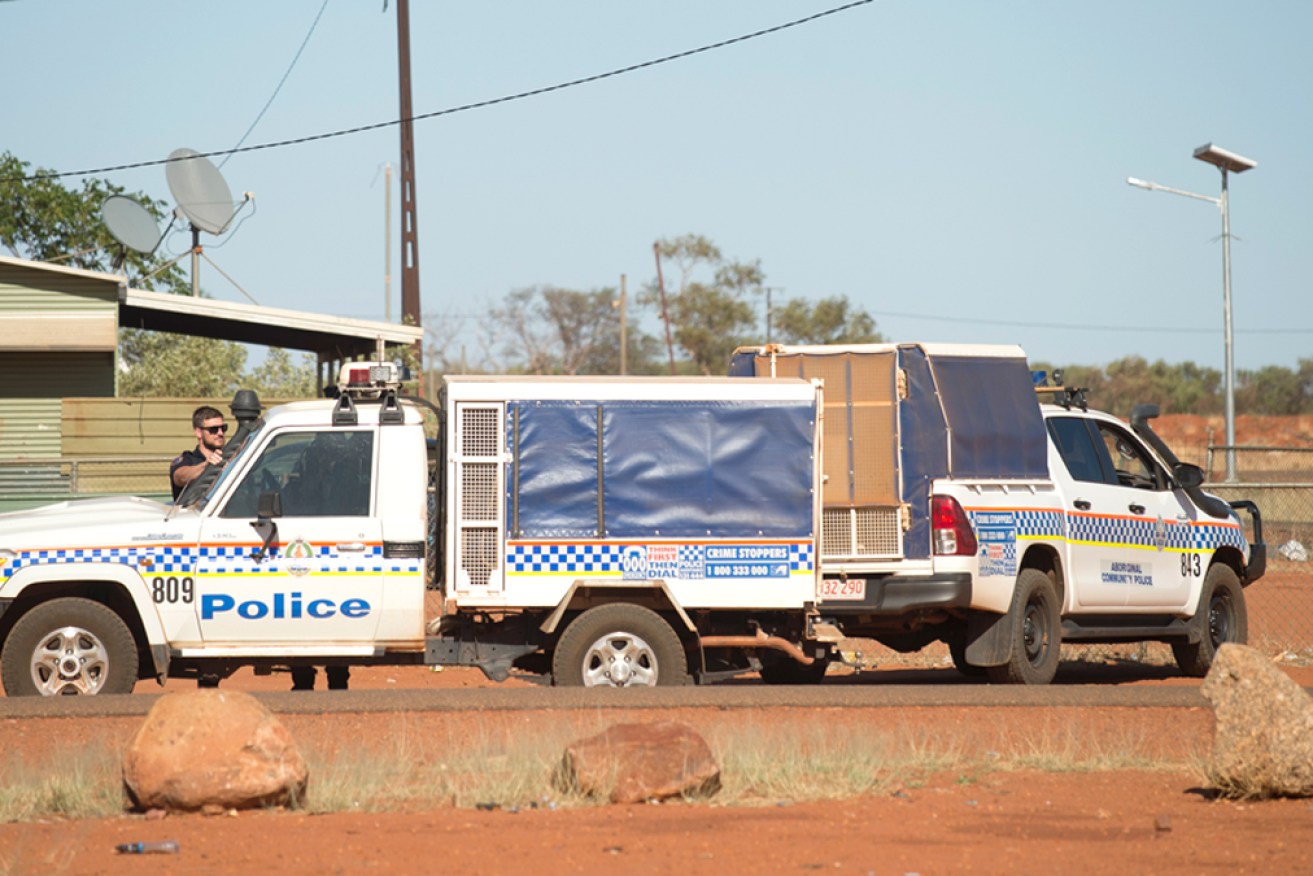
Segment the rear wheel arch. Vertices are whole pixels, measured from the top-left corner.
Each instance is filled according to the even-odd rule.
[[[1061,557],[1056,549],[1048,545],[1036,545],[1027,550],[1023,557],[1018,569],[1018,574],[1025,569],[1034,569],[1045,574],[1052,582],[1058,598],[1060,606],[1066,604],[1065,593],[1065,577]]]

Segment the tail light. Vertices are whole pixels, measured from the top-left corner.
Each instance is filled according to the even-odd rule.
[[[931,509],[933,550],[936,555],[974,556],[977,550],[977,540],[968,518],[958,501],[950,496],[934,495]]]

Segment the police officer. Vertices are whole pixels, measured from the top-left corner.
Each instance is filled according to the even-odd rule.
[[[176,500],[186,485],[199,476],[208,464],[219,464],[222,460],[222,453],[228,427],[221,412],[211,406],[200,406],[192,414],[192,424],[198,443],[193,450],[184,451],[170,463],[170,476],[173,500]]]

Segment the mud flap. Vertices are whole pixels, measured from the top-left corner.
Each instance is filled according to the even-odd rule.
[[[1013,639],[1013,618],[1011,613],[1001,614],[979,611],[969,611],[967,618],[967,626],[965,656],[967,663],[975,666],[986,667],[1003,665],[1011,659],[1011,646]]]

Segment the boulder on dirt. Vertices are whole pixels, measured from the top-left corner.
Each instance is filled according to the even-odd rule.
[[[706,797],[720,790],[720,770],[705,740],[687,724],[668,722],[615,725],[598,735],[575,742],[568,747],[556,774],[556,785],[563,790],[609,799],[613,803],[633,803],[679,796]]]
[[[1313,796],[1313,699],[1294,681],[1260,653],[1247,646],[1230,643],[1221,645],[1200,691],[1214,708],[1215,725],[1214,746],[1207,768],[1209,780],[1222,794],[1234,797]]]
[[[307,765],[285,726],[258,700],[246,693],[207,689],[165,695],[153,706],[122,759],[124,783],[131,800],[138,808],[196,812],[207,806],[239,809],[292,804],[304,798],[308,777]]]

